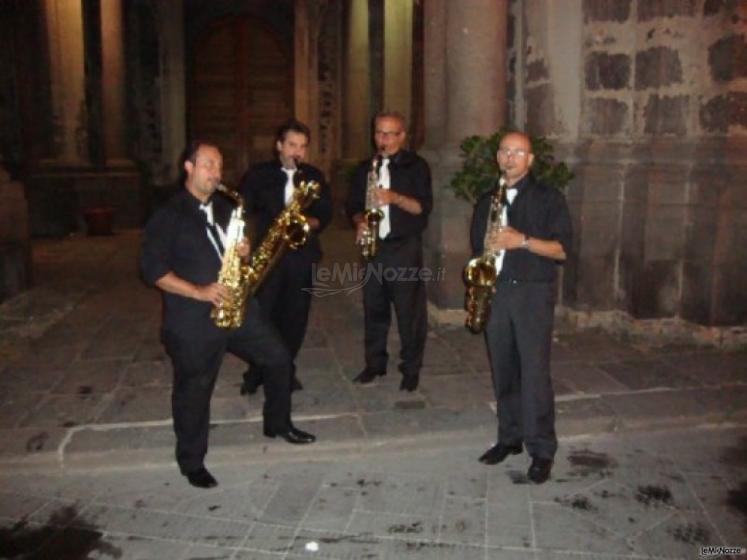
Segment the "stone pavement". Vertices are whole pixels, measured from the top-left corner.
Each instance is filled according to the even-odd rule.
[[[473,459],[480,446],[453,438],[448,446],[414,446],[398,452],[371,448],[353,454],[313,456],[300,452],[281,461],[262,458],[219,465],[213,469],[221,484],[210,491],[191,489],[172,467],[132,467],[66,472],[0,474],[0,557],[42,560],[122,559],[155,560],[215,560],[343,559],[558,560],[698,558],[703,546],[740,547],[741,554],[728,557],[744,558],[747,541],[747,430],[720,427],[579,437],[561,444],[552,481],[540,486],[525,484],[526,456],[517,456],[496,467],[486,467]]]
[[[350,512],[387,518],[391,514],[429,513],[428,520],[402,520],[402,539],[394,538],[390,558],[404,545],[409,557],[451,557],[456,542],[472,546],[460,557],[526,557],[523,550],[610,552],[644,558],[665,545],[650,537],[652,547],[629,544],[643,525],[599,517],[609,512],[583,508],[595,490],[624,500],[622,510],[637,500],[637,487],[660,487],[666,481],[690,484],[685,512],[708,506],[688,481],[682,481],[678,457],[650,484],[631,482],[630,471],[666,461],[668,443],[637,464],[634,433],[687,428],[680,439],[693,470],[708,478],[698,461],[713,457],[707,430],[729,428],[731,446],[747,456],[745,439],[739,440],[747,423],[747,351],[724,353],[705,348],[663,345],[654,340],[621,340],[595,331],[578,332],[558,324],[552,360],[562,458],[553,473],[566,486],[541,490],[520,486],[522,473],[526,469],[526,457],[511,458],[509,471],[482,467],[474,460],[495,437],[495,416],[483,338],[471,335],[462,326],[433,325],[430,334],[420,388],[413,394],[398,392],[397,341],[393,331],[389,375],[372,386],[354,386],[350,381],[362,367],[362,302],[355,273],[356,253],[350,242],[351,232],[333,225],[325,235],[326,271],[314,302],[308,337],[298,361],[299,375],[306,389],[294,394],[294,422],[319,436],[318,444],[299,448],[261,437],[261,395],[247,399],[237,393],[244,365],[232,356],[225,361],[212,402],[212,426],[208,464],[222,478],[219,496],[231,494],[232,489],[255,505],[231,515],[217,540],[230,549],[232,558],[293,557],[298,536],[317,515],[277,520],[258,504],[272,504],[273,492],[295,504],[294,515],[323,503],[333,512],[321,515],[319,523],[336,514],[347,523],[321,527],[338,535],[330,540],[352,545],[323,557],[366,558],[365,537]],[[161,558],[203,556],[202,551],[193,555],[174,532],[193,532],[193,541],[217,545],[200,514],[195,517],[189,508],[196,497],[176,473],[170,420],[170,368],[158,340],[159,294],[144,287],[136,277],[139,232],[123,231],[111,237],[37,241],[34,248],[36,288],[0,306],[0,470],[9,482],[35,470],[30,486],[40,483],[38,496],[32,491],[0,497],[0,510],[6,519],[41,521],[50,508],[45,476],[80,489],[93,475],[110,469],[153,469],[154,481],[142,492],[147,507],[163,513],[169,530],[154,534],[116,528],[120,516],[150,527],[154,522],[129,511],[110,510],[90,497],[110,494],[128,499],[140,491],[127,472],[94,478],[98,481],[81,500],[113,534],[144,535],[182,544]],[[591,532],[574,542],[576,533],[568,529],[567,542],[539,542],[544,507],[529,499],[530,527],[506,510],[493,492],[500,478],[502,492],[542,495],[538,503],[568,509],[556,522]],[[689,544],[737,544],[733,516],[703,512],[709,534],[685,532]],[[602,454],[614,455],[618,464],[628,463],[623,477],[599,486],[573,485],[573,464],[610,471]],[[447,529],[432,524],[434,512],[451,519],[458,510],[473,519],[484,515],[490,529],[458,536],[460,525]],[[435,484],[439,490],[426,489],[432,500],[407,509],[423,477],[423,464],[442,469]],[[721,499],[732,491],[744,507],[744,479],[720,472],[712,490]],[[298,487],[274,475],[277,465],[305,464]],[[251,540],[246,531],[261,531],[265,556],[237,554]],[[266,464],[270,479],[253,475],[243,482],[238,464]],[[411,483],[400,486],[394,465],[417,463]],[[396,533],[372,518],[376,547]],[[600,450],[586,452],[574,443],[600,437]],[[175,527],[168,518],[182,507],[188,520]],[[377,507],[343,505],[377,495]],[[491,541],[494,524],[498,533],[516,525],[516,533]],[[267,544],[274,538],[284,542],[282,552]],[[121,494],[97,484],[122,485]],[[601,549],[586,542],[592,534]],[[347,480],[337,469],[356,474]],[[659,518],[647,516],[644,525]]]

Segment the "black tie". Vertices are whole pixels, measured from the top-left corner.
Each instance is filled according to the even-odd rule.
[[[211,238],[215,244],[218,249],[220,256],[223,256],[225,249],[221,240],[221,238],[217,228],[214,223],[207,223],[208,234]]]

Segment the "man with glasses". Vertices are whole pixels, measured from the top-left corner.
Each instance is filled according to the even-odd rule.
[[[399,389],[411,392],[417,389],[424,351],[427,331],[426,291],[422,273],[422,234],[432,207],[432,195],[429,165],[414,152],[405,149],[406,135],[404,118],[396,112],[380,112],[374,119],[374,139],[377,152],[375,161],[380,187],[376,191],[377,201],[384,215],[380,223],[376,255],[368,260],[366,282],[363,288],[365,367],[353,382],[367,384],[386,374],[388,361],[387,342],[392,306],[396,315],[401,345],[399,371],[403,375]],[[346,212],[356,228],[356,242],[368,232],[364,214],[366,207],[367,177],[373,163],[370,158],[357,167],[352,178]]]
[[[497,162],[506,180],[506,198],[503,202],[507,226],[484,240],[494,190],[482,196],[475,205],[471,230],[471,245],[474,256],[483,254],[485,242],[491,252],[505,251],[503,258],[496,261],[498,273],[485,335],[498,409],[498,442],[479,458],[480,462],[491,465],[500,463],[511,454],[520,454],[524,447],[532,459],[527,475],[530,481],[540,484],[548,480],[557,448],[555,429],[554,397],[550,374],[550,354],[557,287],[557,265],[565,261],[571,247],[572,230],[568,208],[562,193],[535,180],[530,172],[534,157],[528,135],[513,131],[502,138],[497,155]]]

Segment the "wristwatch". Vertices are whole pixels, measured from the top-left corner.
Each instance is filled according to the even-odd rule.
[[[523,249],[529,249],[529,243],[530,237],[526,234],[524,234],[524,237],[520,246]]]

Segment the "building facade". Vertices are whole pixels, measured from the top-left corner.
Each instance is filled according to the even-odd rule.
[[[467,135],[488,135],[507,124],[553,141],[556,157],[572,167],[576,177],[566,190],[576,230],[575,247],[562,275],[561,305],[577,317],[676,320],[705,328],[744,328],[747,314],[747,162],[747,4],[736,0],[379,0],[130,0],[5,0],[0,11],[0,40],[11,55],[0,62],[4,83],[0,106],[0,154],[13,179],[24,182],[31,233],[58,236],[79,227],[86,208],[110,207],[119,226],[137,226],[178,180],[177,158],[188,137],[217,140],[226,154],[226,182],[236,182],[247,165],[270,154],[274,126],[292,114],[312,126],[311,159],[335,179],[335,199],[345,198],[344,172],[352,162],[371,154],[370,117],[383,107],[399,110],[409,118],[411,143],[430,161],[433,173],[435,206],[426,241],[428,265],[446,270],[443,281],[431,286],[430,297],[436,316],[462,307],[461,270],[468,257],[467,225],[472,208],[455,198],[446,185],[460,165],[458,146]]]

